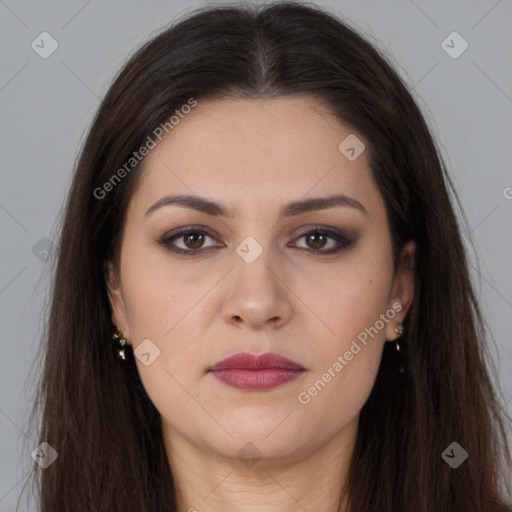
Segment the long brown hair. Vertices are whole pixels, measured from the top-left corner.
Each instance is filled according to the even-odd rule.
[[[459,204],[441,157],[418,106],[386,57],[351,27],[318,7],[304,3],[284,2],[262,6],[221,6],[198,9],[149,41],[124,65],[100,106],[81,151],[65,209],[58,247],[47,330],[41,348],[44,358],[34,416],[39,418],[39,442],[47,442],[59,453],[56,461],[44,470],[34,463],[34,482],[37,487],[41,512],[124,511],[153,512],[176,511],[174,483],[162,439],[160,416],[142,386],[130,347],[125,364],[117,358],[112,343],[113,327],[105,287],[104,264],[118,257],[127,205],[136,186],[140,165],[136,165],[100,199],[94,191],[104,186],[161,123],[192,98],[198,101],[227,97],[258,99],[300,94],[321,100],[333,114],[367,138],[371,171],[386,204],[396,264],[402,247],[409,240],[416,241],[415,296],[404,326],[402,361],[387,343],[375,385],[360,414],[358,434],[346,484],[351,512],[505,511],[511,458],[506,436],[506,416],[499,403],[489,372],[488,333],[470,281],[465,251],[453,205]],[[457,469],[452,469],[440,455],[455,441],[470,455]],[[403,363],[405,372],[396,371]]]

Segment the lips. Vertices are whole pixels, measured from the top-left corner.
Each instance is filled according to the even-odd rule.
[[[258,370],[276,368],[291,370],[303,370],[305,369],[293,361],[278,354],[269,352],[267,353],[256,355],[246,352],[241,352],[232,355],[216,363],[209,371],[214,371],[230,369],[237,369]]]
[[[216,363],[209,371],[212,376],[228,386],[247,391],[260,391],[269,390],[298,378],[306,371],[303,367],[291,360],[274,353],[267,353],[256,355],[246,352],[242,352],[233,355]]]

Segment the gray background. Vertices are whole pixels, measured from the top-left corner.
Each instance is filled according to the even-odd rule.
[[[49,292],[49,261],[45,261],[45,252],[56,233],[56,223],[64,201],[76,155],[102,95],[126,58],[143,42],[173,20],[206,2],[162,1],[81,1],[55,2],[0,0],[0,33],[2,56],[0,95],[2,187],[0,197],[0,224],[3,244],[0,271],[1,332],[0,382],[0,511],[12,510],[31,462],[30,453],[36,445],[27,432],[28,409],[33,399],[32,390],[33,364],[43,325],[44,304]],[[473,239],[476,254],[468,247],[476,289],[497,344],[490,347],[503,389],[501,399],[508,413],[512,415],[512,351],[510,337],[512,310],[512,275],[510,271],[512,200],[512,142],[512,2],[508,0],[441,1],[411,0],[378,1],[335,0],[317,3],[342,16],[390,54],[393,63],[412,89],[436,137],[463,204],[467,220],[464,230],[466,240]],[[58,50],[43,60],[30,45],[45,30],[58,42]],[[469,43],[468,49],[457,58],[450,57],[440,44],[455,30]]]

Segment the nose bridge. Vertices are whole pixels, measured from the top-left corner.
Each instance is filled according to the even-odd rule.
[[[268,293],[270,288],[275,288],[277,260],[270,242],[268,238],[264,246],[257,242],[254,237],[247,237],[236,247],[235,270],[234,274],[237,287],[247,287],[251,289],[263,289]]]
[[[268,297],[277,293],[278,281],[275,276],[277,264],[277,259],[268,236],[261,245],[254,237],[250,236],[244,239],[236,248],[234,280],[234,290],[243,293],[249,292],[255,298],[260,295]],[[259,240],[263,239],[260,235]]]
[[[287,290],[279,271],[279,258],[274,253],[275,248],[267,235],[263,243],[258,242],[255,237],[248,236],[236,248],[236,254],[234,254],[234,270],[231,274],[231,286],[223,306],[223,313],[227,321],[239,323],[245,323],[255,326],[262,326],[268,322],[281,325],[287,321],[291,313],[291,307]],[[260,239],[264,238],[260,234]]]

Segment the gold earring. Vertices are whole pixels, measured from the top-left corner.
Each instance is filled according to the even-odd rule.
[[[395,340],[395,344],[396,350],[398,353],[400,350],[400,345],[398,339],[402,334],[403,332],[403,328],[402,324],[399,324],[398,328],[396,328],[395,327],[394,332],[398,334],[398,338]]]
[[[114,342],[117,346],[117,353],[118,357],[122,359],[124,361],[126,360],[125,356],[125,352],[126,340],[123,336],[119,329],[117,329],[117,330],[113,335],[113,340]]]

